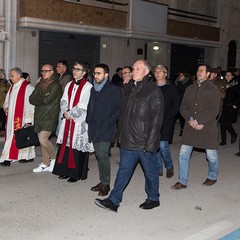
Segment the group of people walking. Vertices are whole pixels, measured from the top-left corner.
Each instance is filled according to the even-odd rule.
[[[110,81],[109,68],[106,64],[97,64],[93,71],[93,79],[89,80],[89,65],[79,61],[75,62],[72,71],[72,75],[67,72],[68,67],[66,61],[60,60],[57,66],[58,75],[51,64],[44,64],[41,69],[41,77],[35,87],[22,78],[22,72],[20,68],[13,68],[10,72],[10,79],[12,83],[7,93],[3,107],[7,116],[6,139],[0,160],[2,166],[10,166],[14,161],[31,162],[36,156],[34,146],[22,149],[16,148],[14,131],[20,128],[33,125],[39,139],[42,156],[42,161],[39,166],[33,169],[33,173],[51,172],[61,179],[66,179],[69,183],[87,179],[89,153],[95,152],[99,171],[99,182],[90,189],[97,192],[99,196],[105,196],[109,194],[108,198],[95,200],[96,205],[105,209],[117,212],[122,200],[124,190],[129,182],[136,165],[140,161],[144,171],[146,199],[139,207],[143,209],[151,209],[159,206],[159,176],[163,176],[163,169],[166,168],[166,177],[171,178],[174,174],[174,168],[169,145],[172,141],[176,118],[180,119],[182,140],[179,158],[178,180],[171,189],[179,190],[187,188],[190,159],[193,148],[198,148],[206,150],[207,160],[209,169],[206,180],[202,182],[204,186],[211,186],[217,182],[218,166],[218,120],[221,126],[222,145],[226,144],[226,129],[231,133],[231,143],[235,142],[238,136],[231,125],[233,119],[240,104],[237,84],[231,83],[230,72],[226,72],[226,93],[222,94],[222,88],[215,84],[210,77],[212,70],[206,63],[199,66],[196,75],[197,79],[193,82],[185,78],[184,73],[180,73],[176,82],[172,82],[167,79],[167,67],[158,64],[153,70],[146,60],[137,60],[132,67],[128,66],[121,68],[122,85]],[[111,169],[109,156],[110,146],[116,139],[120,144],[120,162],[113,189],[110,193]],[[57,152],[50,139],[51,135],[57,130]],[[232,112],[231,120],[227,119]]]

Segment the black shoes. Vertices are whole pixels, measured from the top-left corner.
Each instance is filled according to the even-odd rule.
[[[11,161],[9,161],[5,160],[5,161],[0,163],[1,166],[5,167],[9,167],[11,165]]]
[[[18,161],[20,162],[18,163],[24,163],[33,162],[35,160],[33,159],[28,159],[30,160],[22,159]]]
[[[154,201],[147,199],[146,200],[146,201],[139,206],[139,208],[147,210],[152,209],[156,207],[160,206],[160,205],[159,201]]]
[[[226,142],[224,141],[222,141],[218,144],[221,146],[227,145],[226,144]]]
[[[70,177],[65,175],[61,175],[57,178],[62,179],[68,179]]]
[[[67,181],[67,182],[74,183],[72,182],[77,182],[78,180],[70,177]]]
[[[171,167],[173,168],[167,169],[166,174],[166,178],[170,178],[174,176],[174,167]]]
[[[236,157],[240,157],[240,152],[234,154]]]
[[[235,143],[238,136],[236,133],[235,135],[231,136],[231,144]]]
[[[117,212],[118,206],[115,205],[110,199],[106,198],[107,199],[95,199],[95,204],[100,207],[107,210],[115,212]]]
[[[100,207],[107,210],[115,212],[117,212],[118,208],[118,206],[113,203],[110,199],[106,198],[107,199],[95,199],[95,204]],[[148,199],[138,207],[142,208],[140,209],[145,209],[147,210],[152,209],[156,207],[160,206],[160,205],[159,201],[153,201]]]

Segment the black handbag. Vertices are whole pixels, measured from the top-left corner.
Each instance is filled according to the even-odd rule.
[[[34,126],[25,127],[25,126],[20,129],[14,131],[16,143],[17,148],[21,149],[24,148],[32,146],[39,146],[40,144],[37,133],[34,130]]]

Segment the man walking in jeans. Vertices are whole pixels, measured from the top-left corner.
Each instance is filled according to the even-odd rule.
[[[108,198],[102,200],[97,198],[95,201],[96,205],[105,209],[117,212],[118,208],[123,196],[123,192],[129,181],[137,163],[139,160],[141,162],[145,176],[145,190],[147,194],[147,200],[138,207],[145,209],[151,209],[160,205],[159,200],[159,178],[157,168],[157,162],[156,153],[159,147],[161,126],[162,124],[164,107],[163,100],[163,96],[160,89],[156,85],[149,74],[150,70],[149,64],[144,60],[137,60],[133,66],[133,79],[136,83],[122,112],[122,122],[120,132],[120,163],[113,190],[111,192]]]
[[[190,159],[192,153],[193,147],[206,150],[209,170],[207,179],[203,183],[204,186],[211,186],[216,183],[218,171],[218,153],[217,149],[218,143],[218,136],[217,119],[220,109],[220,93],[217,87],[213,85],[209,79],[211,71],[210,66],[203,64],[198,67],[197,74],[197,81],[186,89],[180,109],[181,114],[188,123],[184,128],[182,144],[179,155],[179,171],[178,182],[170,188],[177,190],[187,188]]]

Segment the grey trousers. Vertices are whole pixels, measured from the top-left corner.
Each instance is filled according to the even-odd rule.
[[[108,185],[110,184],[110,178],[111,172],[109,154],[109,148],[111,143],[109,142],[94,142],[93,145],[95,150],[95,154],[97,159],[99,171],[99,176],[100,180],[103,184]]]

